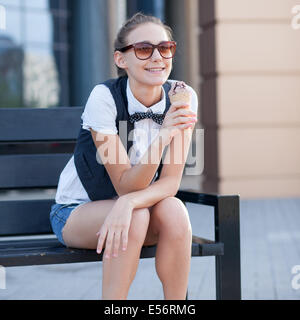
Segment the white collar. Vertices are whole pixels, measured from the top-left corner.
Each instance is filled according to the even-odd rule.
[[[166,97],[164,88],[162,88],[162,99],[158,102],[150,107],[146,107],[135,98],[130,88],[129,81],[127,78],[127,86],[126,91],[128,102],[128,111],[130,115],[136,112],[146,112],[150,109],[151,109],[153,113],[162,113],[165,111],[166,103]]]

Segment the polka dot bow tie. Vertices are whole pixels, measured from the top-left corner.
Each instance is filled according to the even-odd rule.
[[[150,109],[146,112],[137,112],[131,115],[130,114],[129,121],[132,123],[145,119],[151,119],[157,123],[161,125],[162,125],[165,115],[166,114],[160,114],[152,113],[154,112]]]

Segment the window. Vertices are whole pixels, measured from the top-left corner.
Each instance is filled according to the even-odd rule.
[[[0,28],[0,107],[32,107],[45,108],[55,106],[69,105],[68,66],[68,21],[69,13],[67,9],[67,0],[0,0],[0,5],[5,8],[6,18],[5,28]]]

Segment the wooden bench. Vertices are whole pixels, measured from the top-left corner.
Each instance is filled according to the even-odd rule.
[[[79,130],[82,107],[58,107],[60,108],[36,109],[26,108],[0,109],[0,191],[2,195],[9,190],[56,189],[60,173],[72,155]],[[102,261],[102,254],[98,255],[95,250],[89,250],[66,248],[58,242],[52,231],[49,219],[50,208],[54,201],[52,194],[51,199],[17,200],[0,200],[0,265],[5,267],[97,261]],[[214,207],[215,237],[214,241],[193,236],[192,256],[215,256],[216,266],[216,299],[241,299],[240,266],[239,201],[239,195],[225,196],[213,194],[205,194],[186,191],[179,191],[176,196],[185,203],[187,202]],[[148,246],[141,249],[141,258],[155,258],[156,246]]]

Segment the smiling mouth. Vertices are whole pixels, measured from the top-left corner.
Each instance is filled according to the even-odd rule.
[[[145,70],[152,73],[159,73],[165,70],[164,66],[163,68],[146,68]]]

